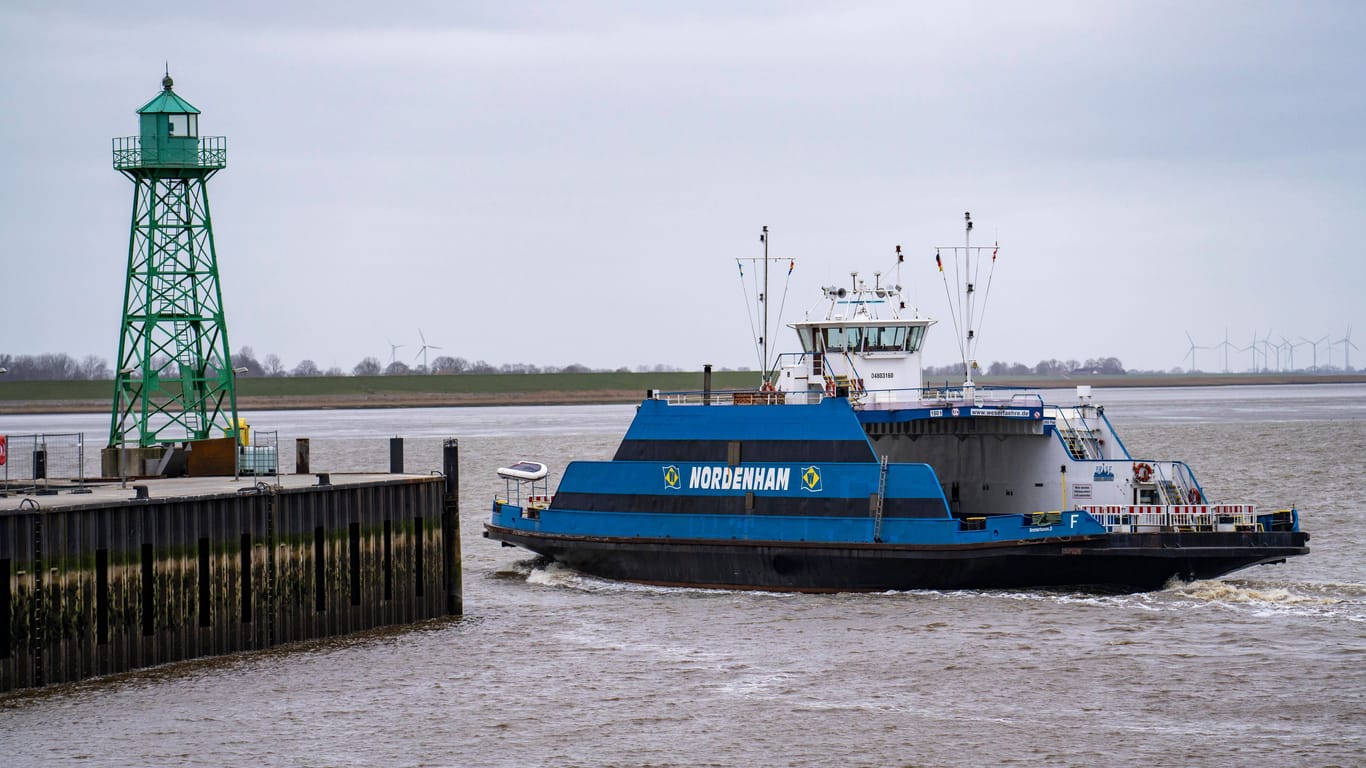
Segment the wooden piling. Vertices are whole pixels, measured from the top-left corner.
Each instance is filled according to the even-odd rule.
[[[295,474],[310,474],[310,438],[296,438],[295,465]]]
[[[443,447],[443,465],[444,483],[443,494],[442,537],[443,573],[448,615],[463,615],[462,561],[460,543],[458,439],[445,440]]]

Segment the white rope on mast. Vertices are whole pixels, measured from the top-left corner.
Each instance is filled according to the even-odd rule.
[[[964,307],[965,301],[962,297],[963,289],[963,283],[960,277],[958,250],[953,248],[954,260],[955,286],[954,286],[953,311],[962,317],[965,325],[967,316],[964,313]],[[957,333],[958,328],[956,324],[955,328]]]
[[[790,285],[791,276],[795,268],[795,259],[790,259],[789,268],[785,282],[782,297],[780,301],[780,306],[778,322],[781,326],[781,321],[785,307],[786,298]]]
[[[982,313],[979,318],[978,325],[979,331],[983,324],[986,310],[989,300],[989,294],[996,263],[997,252],[999,251],[999,240],[995,240],[993,247],[987,285],[984,294],[982,305]]]
[[[946,293],[948,300],[950,311],[950,316],[954,326],[954,331],[955,337],[959,350],[961,359],[966,360],[966,355],[964,349],[964,342],[959,327],[958,312],[955,305],[953,294],[948,285],[947,280],[947,276],[943,268],[941,257],[940,249],[936,247],[936,261]]]
[[[984,310],[984,302],[979,305],[976,288],[980,283],[980,271],[982,260],[979,253],[979,258],[977,258],[972,278],[971,307],[972,316],[976,319],[975,327],[968,330],[972,333],[975,342],[982,325],[982,318],[978,311],[980,305]],[[975,359],[968,364],[975,363]]]
[[[745,297],[747,318],[751,327],[751,337],[754,343],[754,348],[756,359],[762,356],[760,349],[759,337],[755,327],[755,319],[757,315],[757,311],[754,306],[750,301],[750,295],[744,279],[743,265],[741,259],[737,257],[736,261],[740,276],[740,282],[743,293]]]

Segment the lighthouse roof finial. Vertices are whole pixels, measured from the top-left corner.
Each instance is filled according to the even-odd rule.
[[[173,81],[169,74],[169,65],[167,61],[165,64],[165,73],[162,82],[164,90],[168,91],[172,90]]]

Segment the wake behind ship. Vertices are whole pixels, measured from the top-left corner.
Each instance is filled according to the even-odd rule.
[[[611,461],[570,463],[550,496],[547,467],[530,461],[500,470],[507,488],[495,502],[485,535],[595,576],[661,585],[804,591],[871,591],[934,588],[1086,587],[1113,590],[1156,590],[1173,579],[1206,579],[1309,552],[1296,509],[1257,512],[1251,505],[1211,501],[1185,462],[1131,455],[1088,387],[1078,387],[1076,403],[1047,403],[1041,392],[982,388],[972,382],[972,283],[964,290],[964,383],[950,387],[925,387],[919,357],[933,320],[905,310],[899,283],[884,284],[879,272],[871,285],[854,274],[850,286],[823,289],[824,311],[794,324],[801,351],[778,355],[755,390],[649,393]],[[966,245],[945,250],[964,261],[964,275],[987,249]]]

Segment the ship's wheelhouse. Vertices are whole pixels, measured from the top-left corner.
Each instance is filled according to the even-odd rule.
[[[794,324],[804,353],[914,353],[919,351],[924,340],[927,324],[923,321],[875,322],[862,321],[830,322],[814,324]]]

